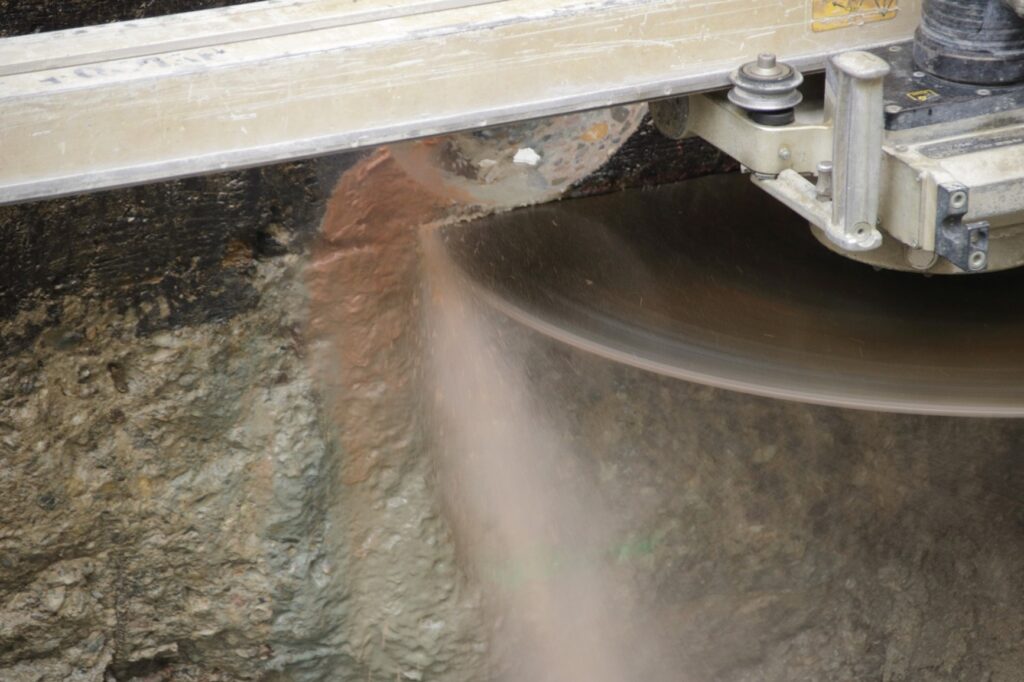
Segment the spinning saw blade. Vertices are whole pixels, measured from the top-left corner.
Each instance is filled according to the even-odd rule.
[[[677,378],[770,397],[863,409],[946,415],[1024,416],[1024,271],[968,276],[924,277],[916,274],[876,270],[825,251],[816,241],[804,221],[759,191],[742,175],[720,175],[678,184],[532,207],[449,228],[442,234],[447,253],[486,301],[509,316],[556,339],[616,361]]]

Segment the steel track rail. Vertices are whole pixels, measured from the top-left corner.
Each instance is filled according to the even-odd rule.
[[[0,203],[16,202],[293,159],[543,116],[717,88],[725,84],[728,71],[760,51],[773,51],[805,69],[819,69],[829,53],[908,39],[918,21],[920,0],[902,0],[895,18],[827,32],[814,32],[810,0],[294,0],[265,2],[145,20],[0,40]]]

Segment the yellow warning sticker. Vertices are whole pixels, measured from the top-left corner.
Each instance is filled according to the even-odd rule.
[[[939,98],[939,94],[935,91],[930,89],[924,89],[915,91],[907,92],[906,96],[911,99],[918,102],[927,102]]]
[[[819,32],[861,25],[865,23],[894,19],[898,12],[898,0],[812,0],[813,31]]]

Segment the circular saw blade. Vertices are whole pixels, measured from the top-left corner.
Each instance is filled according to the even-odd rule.
[[[826,251],[813,237],[804,221],[738,175],[720,175],[654,188],[536,206],[447,228],[441,233],[448,255],[489,303],[511,317],[563,342],[626,364],[678,378],[770,397],[863,409],[946,415],[1024,416],[1024,270],[971,276],[924,277],[918,274],[876,270]]]

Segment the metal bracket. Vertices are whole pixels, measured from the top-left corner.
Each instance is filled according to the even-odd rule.
[[[785,126],[771,126],[755,123],[746,112],[730,102],[723,93],[690,95],[686,133],[699,136],[725,152],[755,173],[774,176],[789,168],[800,173],[814,173],[819,160],[831,158],[832,130],[830,123],[825,121],[821,101],[806,101],[797,107],[795,122]]]
[[[988,265],[988,238],[990,225],[987,221],[963,222],[963,218],[968,211],[969,201],[969,188],[959,183],[944,183],[937,186],[935,252],[964,272],[980,272],[986,270]]]
[[[829,64],[827,86],[827,109],[831,107],[834,113],[832,188],[832,218],[824,227],[826,236],[842,249],[849,251],[864,251],[878,248],[882,242],[881,232],[876,228],[880,189],[881,150],[883,134],[883,80],[890,70],[889,65],[878,56],[867,52],[847,52],[834,57]]]
[[[866,251],[879,248],[883,237],[877,226],[880,188],[883,78],[889,71],[888,63],[868,52],[848,52],[834,57],[829,64],[826,98],[826,112],[832,112],[831,159],[817,157],[815,167],[819,177],[817,187],[791,169],[782,170],[775,178],[755,175],[753,181],[822,230],[829,240],[845,251]]]

